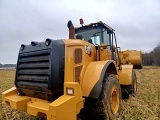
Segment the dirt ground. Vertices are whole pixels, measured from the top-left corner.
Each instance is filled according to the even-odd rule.
[[[122,106],[121,115],[119,119],[122,120],[160,120],[160,67],[151,66],[147,66],[140,70],[136,70],[137,77],[138,81],[138,91],[135,97],[131,96],[130,97],[130,98],[126,100],[122,100]],[[2,99],[1,94],[0,97],[0,120],[35,120],[36,118],[23,112],[19,111],[17,111],[9,107],[2,104]],[[0,94],[3,92],[4,91],[8,89],[14,85],[14,82],[15,70],[0,70]]]

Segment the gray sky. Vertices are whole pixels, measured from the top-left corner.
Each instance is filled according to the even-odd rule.
[[[83,18],[85,24],[89,24],[91,22],[103,21],[104,22],[116,30],[116,33],[118,44],[123,50],[128,49],[134,49],[141,50],[147,52],[151,51],[160,41],[160,1],[158,0],[0,0],[0,63],[4,64],[9,63],[16,63],[18,54],[18,51],[21,44],[30,44],[31,41],[43,41],[47,38],[58,39],[64,38],[68,38],[68,33],[67,24],[68,20],[72,20],[75,26],[79,26],[79,18]]]

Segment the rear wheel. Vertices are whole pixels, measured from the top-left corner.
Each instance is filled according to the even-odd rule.
[[[121,91],[119,83],[116,77],[112,74],[109,74],[104,78],[102,90],[101,94],[98,99],[88,98],[86,98],[84,106],[84,108],[83,108],[78,116],[79,119],[77,120],[107,120],[116,119],[119,115],[120,109]]]
[[[135,71],[133,69],[132,74],[132,84],[126,88],[127,92],[132,95],[135,95],[137,91],[137,80]]]
[[[130,93],[133,95],[135,95],[137,91],[137,80],[135,71],[133,69],[132,76],[132,84]]]
[[[137,80],[135,71],[133,69],[132,74],[132,84],[127,86],[122,86],[122,98],[124,99],[128,99],[129,97],[129,95],[135,96],[135,95],[137,91]]]

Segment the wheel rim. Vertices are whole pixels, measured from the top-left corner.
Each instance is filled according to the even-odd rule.
[[[117,87],[114,86],[112,89],[111,94],[111,99],[110,97],[111,101],[111,105],[109,106],[111,106],[111,110],[113,114],[116,114],[118,110],[119,106],[119,93]]]

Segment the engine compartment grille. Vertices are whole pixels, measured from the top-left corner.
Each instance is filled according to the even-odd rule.
[[[50,73],[49,69],[50,67],[50,50],[42,50],[44,51],[39,51],[24,53],[19,54],[19,58],[18,63],[16,77],[16,86],[20,89],[26,89],[38,91],[45,92],[49,91],[48,90],[49,81]]]

